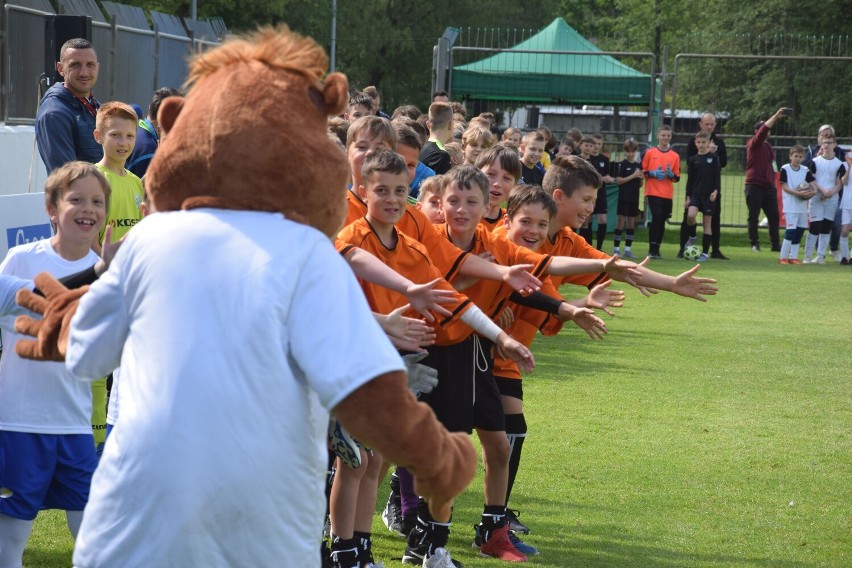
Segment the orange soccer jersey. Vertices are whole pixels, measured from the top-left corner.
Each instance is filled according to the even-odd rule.
[[[496,217],[492,219],[485,217],[481,219],[479,224],[486,227],[488,231],[493,231],[497,227],[503,224],[505,213],[505,209],[500,208],[498,213]]]
[[[425,247],[401,231],[397,231],[398,241],[395,249],[387,249],[365,218],[361,218],[347,226],[339,234],[336,243],[337,248],[345,253],[345,246],[354,246],[365,250],[376,256],[385,264],[413,282],[420,284],[429,282],[442,276],[439,270],[433,264]],[[435,326],[438,337],[435,345],[447,345],[457,342],[449,340],[460,335],[462,340],[471,333],[471,328],[460,320],[460,316],[474,305],[468,297],[454,290],[447,281],[438,284],[438,289],[448,289],[454,292],[454,303],[444,305],[453,315],[449,317],[436,319]],[[408,303],[406,297],[399,293],[361,279],[360,283],[372,310],[379,313],[386,314]],[[421,317],[413,310],[406,314],[412,317]]]
[[[395,225],[396,229],[423,245],[428,252],[431,260],[441,274],[448,280],[455,277],[467,254],[451,243],[446,239],[442,238],[422,212],[412,205],[408,204],[404,215]],[[366,203],[362,200],[350,189],[347,193],[348,210],[344,223],[344,227],[366,216],[367,210]]]
[[[669,165],[676,177],[680,177],[680,159],[678,153],[672,149],[664,150],[655,147],[647,150],[643,156],[642,165],[642,170],[646,172],[652,171],[661,168],[665,171]],[[645,182],[645,195],[665,198],[668,199],[673,199],[673,180],[669,179],[660,180],[653,177],[646,177]]]
[[[504,236],[496,235],[490,231],[483,225],[479,224],[476,229],[471,250],[467,252],[476,255],[480,255],[487,252],[494,257],[496,264],[504,266],[510,266],[518,264],[531,264],[535,267],[530,271],[534,276],[541,278],[546,275],[546,271],[551,259],[551,255],[542,255],[520,246],[510,241]],[[493,319],[497,317],[507,303],[513,289],[501,281],[481,279],[464,291],[467,296],[489,317]],[[436,226],[440,234],[446,239],[451,239],[446,224]]]
[[[561,327],[557,320],[538,310],[514,305],[515,321],[509,333],[513,338],[529,347],[537,331],[541,331],[545,335],[555,335]],[[592,259],[607,259],[611,257],[586,243],[585,239],[568,227],[563,227],[552,239],[548,238],[537,252],[554,256],[563,256]],[[568,283],[591,288],[610,279],[606,272],[597,274],[584,274],[565,276],[550,276],[551,289],[543,285],[542,291],[554,297],[561,298],[557,290],[563,284]],[[522,378],[517,365],[512,361],[495,357],[494,375],[505,378]],[[494,230],[494,234],[505,235],[508,231],[504,225]]]

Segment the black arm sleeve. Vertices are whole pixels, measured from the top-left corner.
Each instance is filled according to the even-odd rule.
[[[70,289],[75,289],[92,283],[98,279],[98,277],[93,266],[68,276],[58,279],[63,285]],[[36,287],[33,291],[37,294],[43,296],[43,292]]]
[[[526,296],[524,296],[517,292],[513,292],[510,297],[511,301],[519,305],[542,311],[551,314],[558,315],[560,306],[562,301],[538,291]]]

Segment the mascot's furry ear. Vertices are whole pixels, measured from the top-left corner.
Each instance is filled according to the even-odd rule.
[[[158,123],[162,131],[167,134],[172,128],[183,107],[185,101],[183,97],[168,97],[162,101],[158,113]]]
[[[323,88],[325,105],[325,113],[328,115],[337,115],[342,113],[346,107],[348,100],[348,81],[345,75],[334,72],[325,77]]]

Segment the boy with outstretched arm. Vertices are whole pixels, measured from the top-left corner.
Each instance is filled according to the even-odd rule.
[[[511,267],[499,266],[480,258],[464,253],[441,237],[434,228],[431,222],[413,205],[409,204],[396,228],[424,245],[430,253],[432,260],[444,274],[453,267],[465,276],[504,281],[519,292],[527,293],[538,289],[541,283],[521,265]],[[347,193],[348,210],[344,222],[344,227],[364,216],[367,211],[366,201],[357,193],[361,180],[361,169],[367,154],[384,150],[395,150],[397,142],[395,130],[388,120],[378,117],[372,116],[359,119],[352,124],[348,133],[347,144],[347,155],[352,176],[353,184]]]
[[[6,347],[0,366],[0,441],[0,476],[4,490],[0,503],[0,566],[21,566],[24,549],[38,511],[45,508],[64,509],[72,537],[76,538],[88,498],[92,475],[97,464],[91,424],[92,396],[90,386],[75,380],[62,363],[38,363],[21,358],[14,349],[22,337],[14,326],[14,317],[4,317],[1,321]],[[57,233],[50,239],[40,240],[12,248],[0,266],[0,274],[31,279],[43,271],[58,277],[72,275],[95,265],[100,259],[92,249],[104,224],[110,195],[110,186],[96,167],[88,163],[74,161],[54,170],[45,184],[45,206]]]
[[[554,160],[545,177],[543,189],[551,195],[556,205],[556,214],[550,219],[548,234],[540,240],[528,236],[525,240],[533,246],[540,242],[536,251],[541,254],[562,255],[582,258],[603,259],[610,258],[606,254],[594,248],[575,232],[592,215],[601,177],[587,162],[578,156],[560,156]],[[641,274],[635,281],[635,286],[646,295],[651,291],[662,290],[706,302],[705,295],[715,295],[717,290],[714,279],[694,277],[701,265],[696,266],[676,277],[660,274],[643,265],[635,265]],[[509,439],[522,440],[526,433],[526,424],[524,419],[520,386],[515,387],[497,380],[504,397],[504,406],[508,415],[516,415],[510,421],[507,417],[507,426],[514,424],[517,429],[508,431]],[[605,289],[594,289],[597,285],[608,282],[609,276],[603,272],[599,274],[549,278],[557,289],[563,284],[568,283],[585,286],[596,293],[586,301],[589,308],[604,309],[609,302]],[[498,357],[495,361],[496,376],[513,380],[520,380],[520,374],[510,361]],[[521,443],[513,446],[510,461],[510,479],[514,480],[520,460]],[[496,229],[495,234],[508,234],[508,226]],[[526,333],[525,337],[531,343],[534,333]],[[608,297],[613,301],[620,301],[619,297]],[[506,403],[506,396],[516,399]]]
[[[459,167],[448,173],[442,203],[447,221],[441,232],[458,247],[473,254],[490,256],[497,264],[510,264],[521,262],[535,265],[534,274],[541,276],[549,273],[562,275],[606,271],[628,280],[635,272],[631,264],[610,259],[606,262],[539,255],[492,233],[478,221],[486,210],[488,195],[488,181],[483,173],[472,167]],[[472,423],[467,425],[475,428],[482,443],[485,465],[485,504],[480,525],[476,527],[478,538],[476,542],[482,555],[510,561],[526,561],[525,557],[509,539],[505,501],[508,473],[509,447],[504,425],[502,405],[491,371],[492,364],[491,345],[487,340],[473,337],[475,346],[479,341],[483,364],[474,374],[475,403]],[[465,288],[465,294],[491,318],[496,318],[506,306],[512,291],[502,283],[491,281],[479,281]],[[593,316],[591,311],[566,305],[575,321],[586,318],[580,325],[603,326],[602,322]],[[439,394],[432,393],[432,404],[440,418],[441,412],[437,410]],[[440,401],[444,407],[454,403],[450,400]]]
[[[395,227],[407,210],[407,173],[404,162],[399,155],[392,152],[378,152],[364,161],[360,190],[367,205],[367,214],[343,229],[338,236],[340,240],[373,253],[395,270],[415,282],[429,282],[440,275],[423,246]],[[452,363],[465,362],[464,368],[469,369],[473,362],[471,328],[484,335],[511,356],[515,357],[522,368],[531,369],[534,363],[527,350],[509,337],[494,324],[465,296],[455,292],[456,303],[445,306],[453,313],[451,317],[442,318],[435,323],[438,339],[423,363],[439,370],[439,386],[429,396],[444,400],[446,390],[457,407],[448,409],[432,404],[437,416],[449,426],[455,426],[450,418],[454,411],[460,413],[453,420],[467,422],[472,409],[468,407],[473,394],[471,382],[456,378],[458,367]],[[406,557],[419,563],[436,554],[445,555],[437,550],[445,545],[449,534],[449,523],[437,523],[424,511],[424,529],[430,536],[429,540],[410,539]],[[373,311],[386,312],[405,304],[405,299],[399,294],[363,281],[362,286]],[[375,489],[373,489],[372,503],[363,514],[364,519],[371,519],[375,504]],[[358,508],[368,500],[358,496]],[[350,535],[336,535],[344,540]],[[444,283],[445,289],[452,289],[448,283]],[[360,514],[355,526],[363,520]],[[331,524],[335,532],[335,516]]]

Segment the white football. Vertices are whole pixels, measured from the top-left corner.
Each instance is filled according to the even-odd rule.
[[[810,184],[807,182],[803,182],[799,185],[798,189],[801,190],[806,190],[810,188]]]
[[[694,245],[690,245],[684,249],[683,255],[685,259],[693,261],[697,260],[701,256],[701,251],[698,246]]]

